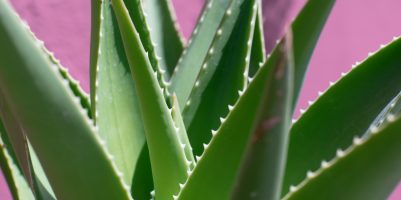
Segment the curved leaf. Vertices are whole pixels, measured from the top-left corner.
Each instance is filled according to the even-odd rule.
[[[239,6],[244,0],[227,0],[223,1],[219,0],[210,0],[205,6],[196,26],[187,47],[182,54],[175,69],[174,73],[170,81],[171,86],[169,87],[170,93],[176,93],[179,105],[183,109],[189,98],[191,91],[194,86],[198,76],[201,71],[202,67],[210,58],[214,58],[212,63],[208,62],[214,69],[221,56],[221,50],[227,42],[239,12]]]
[[[291,34],[290,33],[286,35],[284,43],[281,47],[286,49],[281,49],[281,57],[277,63],[278,67],[274,73],[274,80],[269,86],[269,94],[265,100],[262,108],[263,112],[252,138],[249,142],[239,175],[235,189],[232,195],[232,199],[262,199],[276,200],[280,199],[282,183],[288,146],[288,142],[289,130],[291,122],[291,113],[292,109],[291,103],[293,92],[293,62]]]
[[[147,21],[149,25],[150,33],[155,43],[155,47],[156,53],[160,58],[160,64],[162,69],[167,69],[168,77],[170,77],[173,73],[174,69],[183,50],[184,38],[179,31],[178,24],[174,12],[171,0],[147,0],[143,2],[143,7]]]
[[[21,24],[19,19],[6,1],[0,1],[0,42],[3,46],[0,50],[0,86],[5,98],[9,104],[12,112],[25,131],[40,160],[57,197],[61,199],[76,199],[107,198],[130,199],[128,189],[121,179],[111,156],[103,145],[104,141],[98,137],[97,132],[87,114],[87,110],[82,107],[80,97],[75,95],[71,89],[68,80],[64,79],[60,68],[43,51],[43,44],[35,40]]]
[[[262,7],[261,5],[262,1],[258,0],[259,7],[258,8],[256,19],[255,28],[252,44],[251,57],[250,56],[249,74],[248,72],[249,77],[253,77],[256,73],[262,63],[263,64],[266,60],[266,55],[265,44],[264,35],[263,24]]]
[[[128,57],[128,61],[131,69],[137,92],[144,125],[149,152],[155,189],[155,199],[170,199],[179,189],[179,183],[185,181],[189,167],[185,154],[184,148],[181,143],[178,133],[179,129],[176,128],[169,109],[163,96],[163,91],[157,80],[158,72],[154,72],[146,54],[145,50],[141,43],[138,32],[129,17],[128,12],[122,0],[114,0],[112,5],[115,11],[124,44],[125,51]]]
[[[287,56],[276,56],[277,59],[270,59],[258,72],[253,80],[234,106],[230,107],[231,111],[226,118],[222,118],[222,124],[216,132],[213,132],[213,137],[210,143],[206,145],[202,156],[198,158],[198,162],[193,172],[185,184],[179,194],[178,199],[189,199],[193,200],[214,199],[229,199],[232,190],[241,164],[242,158],[244,157],[247,145],[254,138],[259,136],[256,134],[252,134],[256,125],[258,124],[262,113],[261,109],[265,104],[266,100],[276,95],[278,91],[275,90],[274,85],[279,84],[284,80],[288,80],[287,78],[279,79],[275,79],[276,74],[282,72],[286,72],[286,60]],[[279,53],[287,54],[283,52],[275,51]]]
[[[284,197],[285,200],[306,199],[362,199],[367,200],[386,199],[391,193],[401,179],[401,160],[399,156],[401,152],[401,117],[397,119],[393,113],[389,113],[386,117],[386,123],[379,128],[375,127],[370,129],[362,138],[356,137],[352,145],[347,150],[343,151],[339,150],[336,157],[329,162],[322,161],[322,167],[315,172],[308,172],[307,178],[298,187],[293,187],[291,192]]]
[[[28,185],[28,184],[20,172],[20,171],[15,162],[17,160],[12,158],[11,153],[9,153],[7,149],[8,149],[7,144],[3,143],[3,139],[2,139],[6,131],[0,119],[0,131],[2,138],[0,138],[0,167],[5,178],[7,182],[11,193],[14,199],[18,200],[20,199],[24,200],[26,199],[33,200],[34,198],[33,194]]]
[[[134,83],[124,49],[117,22],[115,17],[109,0],[105,0],[99,5],[100,13],[99,18],[100,22],[99,26],[99,43],[96,49],[90,49],[94,52],[97,52],[95,60],[96,65],[92,65],[95,80],[90,81],[95,83],[92,93],[94,118],[99,129],[99,133],[105,141],[110,151],[115,157],[115,161],[123,174],[125,182],[131,185],[140,154],[145,144],[145,135],[135,87]]]
[[[368,58],[361,64],[350,72],[330,88],[310,107],[292,127],[286,173],[284,183],[284,195],[288,190],[291,184],[297,184],[304,178],[306,171],[316,169],[320,166],[321,160],[330,159],[335,155],[337,149],[342,148],[346,148],[352,144],[352,139],[356,136],[361,136],[385,106],[401,89],[401,83],[399,79],[401,76],[401,58],[397,56],[401,49],[401,39],[395,41]]]
[[[188,135],[196,155],[202,154],[202,144],[210,141],[211,136],[210,132],[212,129],[216,130],[220,124],[219,117],[227,115],[228,111],[227,106],[235,103],[238,97],[238,91],[242,90],[246,87],[249,67],[252,41],[254,33],[257,8],[257,3],[253,0],[244,2],[241,6],[240,16],[237,21],[229,40],[222,51],[222,56],[216,67],[215,72],[212,71],[213,66],[209,62],[206,69],[202,69],[202,72],[197,79],[197,84],[193,89],[189,98],[191,102],[185,106],[182,114],[184,118],[184,122],[188,128]]]

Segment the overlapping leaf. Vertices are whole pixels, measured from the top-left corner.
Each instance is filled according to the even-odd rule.
[[[112,156],[103,145],[103,140],[96,135],[96,130],[81,103],[81,97],[75,96],[70,86],[70,82],[64,78],[60,68],[43,51],[43,44],[35,40],[25,28],[21,25],[20,21],[6,1],[0,1],[0,42],[5,48],[0,48],[0,59],[2,60],[0,68],[0,82],[2,93],[9,104],[12,112],[25,131],[28,138],[37,152],[40,160],[57,197],[63,199],[98,198],[107,198],[130,199],[130,195],[127,191],[128,189],[120,177],[120,173],[112,160]]]
[[[208,62],[205,64],[206,68],[202,70],[191,93],[190,100],[190,104],[185,106],[183,113],[184,121],[188,128],[188,134],[196,155],[202,154],[202,144],[208,142],[212,136],[210,131],[218,128],[220,124],[219,118],[226,115],[229,111],[227,105],[233,105],[238,97],[238,91],[243,90],[246,86],[250,61],[251,48],[255,25],[257,6],[257,1],[252,0],[244,2],[241,7],[240,17],[238,19],[229,40],[223,50],[221,59],[218,63]],[[216,71],[213,73],[212,65],[216,65]]]
[[[311,106],[292,127],[285,180],[284,181],[284,195],[289,189],[290,185],[295,185],[304,179],[305,175],[308,170],[316,170],[320,165],[322,160],[327,160],[333,158],[337,150],[346,148],[352,144],[352,139],[356,136],[361,136],[369,127],[372,122],[385,106],[401,89],[401,83],[398,78],[401,77],[401,59],[395,55],[401,50],[401,40],[398,39],[367,59],[336,83]]]
[[[124,48],[127,55],[129,64],[132,71],[132,75],[136,87],[146,135],[150,158],[155,189],[155,199],[166,199],[171,198],[174,193],[178,192],[179,188],[179,183],[185,181],[187,177],[187,170],[189,170],[189,163],[186,157],[184,147],[181,143],[179,134],[163,95],[163,91],[157,79],[158,74],[153,70],[144,47],[143,47],[138,33],[134,25],[131,21],[126,8],[122,0],[114,0],[113,6],[120,29],[122,38],[124,42]]]

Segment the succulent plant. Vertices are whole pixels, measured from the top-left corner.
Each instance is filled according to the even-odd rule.
[[[13,10],[7,0],[0,0],[0,128],[1,138],[0,164],[14,199],[173,199],[185,200],[226,199],[283,199],[287,200],[308,199],[385,199],[401,179],[401,120],[399,116],[401,108],[401,39],[396,38],[359,63],[321,94],[297,120],[291,120],[311,54],[335,0],[309,0],[270,55],[265,54],[260,0],[208,0],[190,39],[187,44],[179,33],[169,0],[92,0],[91,71],[91,90],[89,95],[82,90],[79,84],[34,35]]]

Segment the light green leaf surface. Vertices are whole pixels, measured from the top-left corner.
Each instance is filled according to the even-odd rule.
[[[181,109],[184,109],[193,87],[195,86],[197,78],[203,66],[210,58],[214,58],[212,63],[207,64],[215,68],[220,58],[222,49],[225,45],[230,35],[239,12],[239,6],[244,0],[228,0],[224,1],[218,0],[210,0],[205,6],[191,37],[186,48],[183,52],[181,57],[178,62],[173,75],[170,81],[171,86],[169,87],[170,93],[176,93],[179,105],[180,105]],[[211,70],[212,74],[215,72]]]
[[[4,133],[2,133],[2,137],[4,142],[9,145],[10,153],[11,151],[14,159],[14,163],[19,167],[20,171],[26,179],[29,186],[34,190],[34,178],[32,175],[32,166],[30,160],[28,146],[26,139],[26,134],[22,127],[18,122],[15,116],[10,109],[9,104],[5,98],[5,95],[0,88],[0,117],[4,124]]]
[[[106,145],[114,156],[115,162],[123,174],[125,181],[130,185],[136,170],[137,163],[141,152],[145,144],[145,135],[138,103],[138,99],[128,62],[126,57],[117,22],[115,17],[109,0],[104,0],[99,7],[100,14],[97,16],[99,21],[99,41],[96,49],[91,49],[92,52],[97,52],[96,56],[91,57],[93,59],[91,67],[93,73],[91,82],[95,85],[92,92],[92,101],[96,123],[99,129],[99,133],[103,139],[107,141]]]
[[[28,141],[28,146],[29,152],[30,162],[32,166],[32,174],[34,181],[35,194],[37,195],[37,199],[52,200],[56,199],[54,193],[48,180],[41,164],[31,144]]]
[[[9,188],[13,198],[16,200],[33,200],[35,199],[33,194],[28,185],[28,184],[20,172],[20,171],[14,161],[10,154],[7,150],[8,147],[4,146],[6,145],[0,137],[0,165],[1,169],[6,181],[7,181]],[[4,134],[5,130],[3,126],[0,121],[0,131]]]
[[[43,44],[35,40],[26,28],[21,25],[20,20],[12,10],[9,4],[4,1],[0,1],[0,43],[6,47],[0,49],[0,60],[2,60],[0,67],[0,87],[11,110],[25,131],[41,162],[56,195],[60,199],[115,199],[130,199],[128,189],[120,177],[115,165],[112,161],[112,156],[102,144],[104,141],[96,135],[96,130],[88,116],[87,111],[81,104],[81,97],[75,96],[70,86],[70,82],[63,78],[62,71],[57,65],[43,50]]]
[[[212,135],[210,130],[216,130],[221,124],[219,117],[226,116],[229,111],[227,105],[233,105],[239,96],[238,91],[242,90],[246,87],[251,49],[254,32],[257,8],[257,4],[255,0],[250,0],[242,3],[240,15],[227,44],[222,51],[222,56],[216,67],[215,72],[209,70],[213,67],[208,64],[207,69],[202,69],[202,73],[200,74],[196,84],[191,93],[190,100],[190,104],[186,106],[183,112],[184,122],[188,127],[188,134],[196,155],[200,155],[203,150],[203,143],[208,143]]]
[[[353,144],[344,151],[338,151],[337,156],[328,162],[322,162],[322,167],[314,172],[309,172],[307,178],[296,187],[293,187],[292,192],[288,194],[284,197],[285,200],[322,199],[332,200],[343,199],[362,199],[367,200],[386,199],[397,185],[401,179],[401,160],[399,156],[401,152],[401,118],[397,117],[393,114],[389,113],[386,118],[385,124],[378,128],[377,127],[370,129],[362,138],[355,137]]]
[[[189,162],[191,170],[195,167],[195,160],[193,154],[193,150],[189,140],[181,114],[181,112],[180,108],[178,104],[177,98],[175,94],[173,94],[172,99],[172,116],[175,124],[179,130],[177,131],[179,139],[181,144],[185,144],[184,150],[185,152],[186,158]]]
[[[290,28],[293,36],[294,62],[294,83],[293,108],[294,110],[298,99],[298,97],[303,84],[304,79],[309,63],[311,57],[321,32],[331,10],[336,0],[308,0],[305,5],[293,22]],[[275,47],[272,52],[272,56],[277,48]]]
[[[144,0],[124,0],[124,4],[126,5],[130,19],[135,27],[139,35],[142,45],[147,53],[147,56],[151,64],[153,70],[158,72],[161,76],[158,77],[158,81],[163,88],[167,86],[167,80],[169,80],[170,76],[167,69],[167,65],[162,65],[160,61],[163,58],[158,55],[157,45],[152,37],[151,28],[149,27],[149,23],[147,17],[147,13],[145,13],[143,8],[144,6]],[[169,96],[166,92],[164,95],[168,98]],[[145,0],[148,1],[150,0]]]
[[[262,113],[261,109],[270,95],[277,93],[272,90],[272,85],[283,80],[275,80],[275,74],[284,68],[282,59],[286,59],[286,56],[277,56],[278,59],[270,59],[258,72],[253,80],[234,106],[230,108],[231,112],[226,117],[222,119],[223,123],[217,131],[212,133],[214,136],[209,144],[205,146],[205,150],[201,157],[199,157],[198,162],[193,172],[183,187],[177,199],[185,199],[199,200],[208,199],[212,200],[227,199],[230,197],[247,145],[253,136],[254,129],[258,123]]]
[[[326,91],[300,118],[292,127],[285,180],[284,179],[283,196],[289,189],[290,185],[295,185],[304,179],[305,175],[308,170],[316,170],[320,165],[322,160],[327,160],[333,158],[337,150],[346,148],[351,145],[354,137],[362,135],[376,117],[393,97],[399,93],[401,89],[401,83],[399,79],[401,76],[401,58],[397,56],[401,49],[401,40],[398,39],[382,49],[355,68]]]
[[[35,169],[39,169],[43,171],[38,165],[34,166],[32,162],[39,162],[36,157],[32,158],[31,156],[32,151],[29,147],[29,143],[26,137],[26,133],[21,124],[19,124],[16,118],[12,112],[5,99],[5,97],[0,91],[0,115],[2,119],[5,123],[4,131],[1,132],[1,136],[10,155],[19,172],[23,174],[25,179],[33,192],[34,196],[38,199],[54,199],[54,195],[49,184],[47,179],[43,172],[36,173]],[[47,188],[43,188],[42,182],[48,186]]]
[[[150,31],[151,37],[154,40],[156,53],[161,58],[159,63],[162,69],[167,69],[167,73],[169,78],[173,73],[174,69],[183,50],[184,38],[179,31],[178,23],[176,19],[173,6],[171,0],[146,0],[142,2],[143,4],[143,9],[146,14],[146,21],[148,22]]]
[[[164,98],[162,89],[157,80],[158,74],[154,72],[152,68],[135,27],[129,17],[128,12],[122,0],[114,0],[112,4],[117,18],[124,44],[125,51],[128,57],[128,61],[131,69],[137,92],[144,125],[150,158],[155,189],[155,199],[170,199],[173,195],[179,191],[179,184],[185,181],[187,177],[187,170],[189,170],[189,165],[185,156],[185,152],[178,135],[176,126],[172,118],[171,111],[168,107]]]
[[[284,44],[280,45],[279,55],[273,57],[278,57],[277,67],[273,75],[275,80],[271,82],[267,89],[268,94],[263,102],[261,118],[258,123],[251,139],[248,143],[247,150],[242,162],[242,166],[239,175],[235,189],[232,195],[232,199],[245,199],[276,200],[280,199],[282,183],[288,146],[288,139],[291,120],[292,108],[291,103],[293,92],[293,71],[292,38],[290,32],[285,38]]]
[[[253,77],[259,68],[261,64],[263,64],[266,60],[265,40],[264,37],[263,21],[262,8],[262,1],[258,0],[259,7],[258,8],[256,19],[255,28],[252,44],[251,56],[248,75],[249,77]]]

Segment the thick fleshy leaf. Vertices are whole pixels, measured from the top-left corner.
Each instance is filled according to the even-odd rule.
[[[222,50],[227,42],[231,33],[240,11],[239,7],[244,0],[233,0],[229,1],[211,0],[205,6],[201,16],[191,38],[188,43],[188,47],[184,50],[170,81],[170,93],[176,93],[179,105],[183,110],[188,102],[192,90],[196,84],[199,75],[202,74],[202,69],[208,68],[208,74],[214,75],[213,74],[222,54]],[[206,84],[206,82],[200,84]]]
[[[180,142],[177,129],[172,118],[171,111],[168,107],[163,95],[163,91],[157,80],[158,74],[154,72],[148,58],[135,27],[131,21],[126,8],[122,0],[113,0],[112,4],[116,15],[128,60],[131,69],[137,92],[144,125],[150,158],[155,189],[155,199],[171,199],[173,195],[179,191],[179,183],[184,182],[187,177],[187,171],[189,168],[185,154],[184,148]]]
[[[262,110],[263,112],[261,118],[258,122],[257,127],[251,139],[248,144],[246,153],[244,158],[235,189],[232,195],[232,199],[258,199],[262,200],[267,199],[272,200],[276,200],[280,199],[282,182],[285,169],[285,163],[287,154],[289,130],[291,122],[292,109],[293,81],[293,66],[291,33],[287,33],[286,40],[284,45],[280,45],[280,48],[286,48],[280,50],[282,58],[278,59],[278,68],[274,73],[274,81],[268,86],[269,92],[263,104]]]
[[[107,141],[106,145],[114,156],[115,162],[123,174],[125,181],[130,185],[136,170],[137,163],[141,152],[145,144],[145,136],[134,83],[125,53],[117,23],[109,0],[93,2],[101,4],[94,6],[99,8],[99,15],[95,16],[99,19],[98,42],[97,48],[91,49],[93,55],[91,66],[92,78],[91,82],[94,86],[92,89],[92,101],[94,117],[96,124],[103,139]]]
[[[36,169],[40,169],[43,171],[39,165],[34,166],[32,161],[39,162],[36,157],[34,158],[31,157],[31,149],[29,149],[29,143],[27,140],[25,131],[19,123],[9,107],[3,95],[0,91],[0,116],[3,121],[5,126],[3,131],[1,133],[1,137],[4,142],[8,152],[13,160],[13,162],[17,167],[18,170],[21,170],[17,173],[22,173],[27,181],[35,197],[39,199],[54,199],[54,195],[52,191],[50,186],[46,188],[43,188],[42,182],[49,185],[48,181],[44,173],[36,173]]]
[[[20,172],[20,171],[17,166],[14,162],[14,160],[11,156],[1,138],[0,139],[0,166],[3,174],[7,182],[12,195],[15,200],[31,200],[35,199],[33,194],[28,185],[28,184]],[[5,131],[5,130],[3,126],[0,121],[0,131],[3,135]]]
[[[373,126],[361,137],[355,137],[352,145],[344,151],[338,149],[336,157],[328,162],[323,161],[321,168],[313,172],[308,172],[307,178],[297,186],[292,187],[292,191],[283,198],[287,200],[320,199],[334,200],[337,199],[362,199],[367,200],[386,199],[397,185],[401,179],[401,160],[399,156],[401,152],[401,118],[396,116],[391,110],[385,116],[382,124],[378,127]],[[383,119],[381,115],[379,119]]]
[[[12,150],[11,143],[3,142],[3,137],[7,139],[8,135],[4,126],[0,119],[0,136],[1,134],[0,143],[0,167],[3,174],[10,190],[11,194],[14,199],[35,199],[31,190],[28,185],[28,183],[22,175],[17,162],[16,164],[17,159],[13,158],[12,154],[8,149]]]
[[[314,49],[323,27],[332,8],[336,0],[309,0],[305,5],[293,22],[290,28],[293,36],[294,62],[294,88],[293,103],[292,103],[294,110],[295,108],[308,66],[311,57]],[[277,46],[272,50],[272,56],[277,48]]]
[[[168,76],[170,77],[174,69],[183,50],[184,38],[179,31],[179,30],[171,0],[146,0],[141,3],[143,3],[143,7],[147,21],[148,22],[151,36],[155,43],[154,47],[158,56],[160,56],[160,64],[162,69],[167,69]]]
[[[30,160],[27,140],[26,139],[26,134],[23,129],[17,121],[16,117],[12,112],[6,99],[4,93],[0,90],[0,118],[2,122],[3,120],[4,126],[4,133],[2,133],[2,137],[4,142],[9,146],[11,154],[15,160],[14,161],[19,168],[26,179],[30,187],[34,190],[34,179],[32,175],[32,166]]]
[[[28,143],[30,162],[32,166],[32,174],[35,186],[35,194],[37,195],[37,199],[53,200],[56,199],[54,193],[48,180],[41,164],[32,146],[28,141]]]
[[[177,131],[179,139],[180,139],[180,143],[185,145],[184,149],[187,160],[190,161],[190,165],[191,171],[195,166],[195,160],[193,154],[193,150],[190,143],[182,117],[180,108],[178,104],[177,98],[175,94],[173,94],[172,99],[172,114],[174,122],[176,126],[179,130]]]
[[[43,43],[36,41],[27,28],[22,26],[20,20],[12,10],[7,1],[0,1],[0,42],[2,46],[0,50],[0,87],[4,96],[19,124],[24,130],[29,140],[36,151],[57,198],[64,199],[91,199],[95,198],[124,199],[131,198],[116,166],[111,155],[103,144],[103,140],[97,135],[97,131],[88,116],[87,110],[82,107],[82,98],[75,95],[69,81],[63,77],[63,72],[58,66],[43,50]]]
[[[147,53],[147,56],[151,64],[153,70],[158,72],[161,76],[158,77],[158,81],[163,88],[167,86],[167,82],[166,81],[170,78],[170,74],[168,73],[167,66],[163,64],[159,61],[162,59],[158,54],[157,45],[152,37],[154,33],[151,33],[151,28],[149,27],[149,23],[147,17],[147,13],[145,13],[143,9],[144,5],[144,0],[124,0],[124,4],[125,4],[129,14],[130,18],[138,33],[143,47]],[[165,96],[167,97],[169,96],[166,92]],[[153,32],[157,30],[152,30]],[[149,1],[151,0],[146,0]],[[160,5],[162,4],[157,4]]]
[[[213,137],[211,141],[207,146],[205,143],[205,150],[201,157],[197,158],[198,162],[193,172],[184,185],[179,194],[178,199],[191,199],[195,200],[208,199],[229,199],[243,158],[249,141],[258,136],[253,134],[257,124],[259,124],[263,110],[261,110],[271,95],[277,95],[274,86],[289,78],[276,79],[275,75],[281,72],[287,72],[288,65],[284,64],[287,56],[284,55],[280,56],[276,56],[277,59],[271,59],[259,70],[254,79],[238,100],[236,104],[230,109],[231,111],[226,118],[222,118],[222,124],[216,132],[213,132]],[[287,54],[286,50],[283,52],[275,51],[278,53]]]
[[[226,116],[229,111],[227,106],[235,103],[238,97],[238,91],[242,90],[246,87],[251,49],[255,26],[257,6],[257,1],[250,0],[243,3],[241,7],[240,17],[238,19],[229,40],[222,51],[222,56],[216,67],[214,74],[213,71],[213,62],[206,63],[207,67],[201,70],[200,74],[191,93],[190,100],[190,104],[186,105],[183,111],[184,122],[188,128],[189,137],[195,154],[200,155],[203,150],[203,144],[209,142],[212,135],[210,130],[216,130],[220,125],[219,117]]]
[[[266,57],[265,42],[264,38],[263,21],[262,11],[261,0],[258,0],[259,7],[258,8],[255,26],[255,29],[252,44],[251,56],[248,75],[249,77],[253,77],[259,68],[261,64],[265,63]]]
[[[284,191],[283,196],[289,189],[290,185],[295,185],[304,179],[305,173],[309,170],[316,170],[320,165],[322,160],[327,160],[333,158],[337,149],[343,149],[351,145],[354,137],[362,135],[372,122],[385,106],[401,89],[401,83],[399,79],[401,76],[401,58],[397,55],[401,49],[401,39],[398,39],[368,58],[361,64],[355,68],[331,87],[308,109],[292,127],[286,173],[284,183]]]

